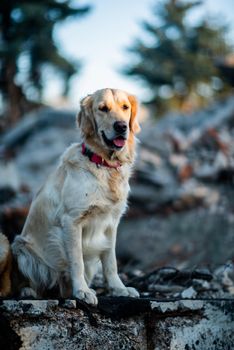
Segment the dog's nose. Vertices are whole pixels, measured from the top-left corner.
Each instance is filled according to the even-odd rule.
[[[125,133],[127,129],[127,125],[126,122],[122,121],[116,121],[113,126],[115,131],[119,133]]]

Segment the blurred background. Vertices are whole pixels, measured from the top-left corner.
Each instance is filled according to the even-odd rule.
[[[117,250],[120,264],[125,272],[133,271],[137,274],[165,266],[171,266],[179,269],[216,268],[221,265],[232,264],[234,257],[234,103],[233,95],[234,75],[234,4],[232,0],[213,1],[151,0],[88,1],[78,0],[44,0],[38,1],[20,0],[1,1],[0,6],[0,228],[12,240],[15,234],[20,234],[34,194],[57,163],[60,155],[70,143],[79,141],[79,132],[75,128],[75,116],[79,108],[80,98],[101,88],[110,87],[126,90],[136,95],[141,103],[139,114],[142,129],[134,175],[131,181],[131,192],[129,200],[129,209],[120,226]]]

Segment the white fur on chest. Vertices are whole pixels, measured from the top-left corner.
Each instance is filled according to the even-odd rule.
[[[125,186],[121,183],[122,191],[125,191],[125,196],[119,201],[115,203],[112,203],[108,194],[108,188],[105,186],[99,187],[93,196],[90,192],[88,196],[91,201],[93,205],[91,208],[87,218],[82,225],[82,241],[83,251],[84,257],[88,257],[99,256],[105,250],[110,248],[111,244],[111,235],[116,234],[116,229],[119,222],[121,216],[125,210],[126,206],[126,202],[128,189],[128,185],[124,188]]]
[[[82,239],[83,255],[88,258],[93,256],[99,257],[102,252],[110,248],[111,244],[111,235],[115,233],[115,228],[117,227],[121,214],[120,206],[116,206],[110,207],[101,208],[100,212],[98,207],[94,207],[93,213],[91,209],[91,211],[87,218],[82,225]]]
[[[83,253],[84,257],[90,258],[95,256],[99,257],[101,253],[110,247],[110,235],[111,229],[114,225],[114,221],[112,217],[109,212],[109,214],[91,216],[84,224],[82,232],[82,243]]]

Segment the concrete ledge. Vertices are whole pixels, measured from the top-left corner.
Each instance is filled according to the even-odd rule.
[[[10,350],[20,349],[27,350],[41,350],[64,349],[68,350],[81,349],[111,349],[129,349],[184,350],[230,350],[234,349],[234,299],[194,300],[185,299],[175,300],[165,300],[122,298],[99,297],[99,305],[97,309],[75,300],[0,300],[0,348]]]

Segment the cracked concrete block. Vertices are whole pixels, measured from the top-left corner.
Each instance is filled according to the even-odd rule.
[[[75,300],[2,300],[0,307],[0,339],[1,349],[18,350],[58,350],[63,349],[70,350],[77,349],[138,350],[154,349],[159,350],[207,350],[234,349],[234,318],[233,314],[234,308],[234,299],[212,300],[197,300],[193,299],[167,300],[137,299],[122,297],[118,298],[100,297],[98,308],[92,307]]]

